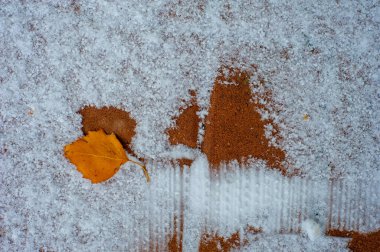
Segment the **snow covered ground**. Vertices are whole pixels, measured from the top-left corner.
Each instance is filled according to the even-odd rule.
[[[323,233],[327,227],[367,232],[380,228],[380,62],[380,6],[378,1],[208,1],[115,1],[0,1],[0,247],[2,251],[35,251],[41,248],[47,251],[130,251],[148,248],[153,239],[161,244],[173,227],[174,216],[181,215],[180,201],[184,199],[184,251],[196,251],[204,227],[227,235],[243,228],[247,224],[264,229],[244,250],[322,251],[345,250],[347,239],[325,237]],[[303,177],[285,178],[277,171],[267,169],[265,163],[257,161],[249,168],[221,172],[217,179],[210,178],[205,157],[194,150],[195,160],[191,168],[185,168],[183,176],[172,162],[162,161],[166,157],[177,158],[181,153],[169,144],[165,130],[172,126],[184,99],[190,100],[189,89],[196,90],[201,119],[206,116],[217,70],[223,65],[244,67],[255,63],[273,94],[273,100],[281,109],[270,115],[279,124],[283,140],[281,144],[291,162],[303,172]],[[63,147],[81,136],[81,117],[76,113],[83,105],[114,106],[129,111],[137,123],[136,134],[131,145],[137,154],[149,161],[148,166],[153,181],[148,186],[139,168],[129,162],[110,180],[101,184],[90,184],[63,155]],[[321,226],[322,236],[312,241],[301,232],[302,222],[312,218]]]

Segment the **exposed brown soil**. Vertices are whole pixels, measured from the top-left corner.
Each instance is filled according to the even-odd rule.
[[[198,126],[199,128],[200,119],[196,113],[200,110],[195,100],[195,94],[196,93],[192,92],[193,97],[192,98],[190,106],[182,110],[181,114],[175,119],[176,123],[176,126],[168,130],[167,133],[169,136],[169,140],[170,144],[174,145],[181,144],[185,145],[191,148],[196,148],[197,146]]]
[[[261,227],[259,228],[248,225],[247,226],[245,229],[245,232],[248,234],[255,234],[262,233],[262,229]]]
[[[136,121],[131,117],[129,113],[120,109],[113,107],[106,107],[98,108],[91,106],[86,106],[77,112],[82,115],[82,130],[85,135],[90,131],[94,131],[102,129],[108,134],[114,133],[120,141],[125,149],[130,153],[133,153],[130,144],[134,135],[135,135]]]
[[[239,249],[243,247],[248,245],[249,243],[248,239],[244,237],[249,233],[256,234],[262,232],[262,228],[255,228],[251,226],[246,226],[245,233],[242,239],[238,231],[234,233],[227,237],[220,236],[216,233],[208,234],[210,233],[204,233],[201,238],[199,246],[199,252],[228,252],[234,249]]]
[[[354,234],[355,235],[359,235],[361,233],[354,231],[341,230],[335,229],[329,229],[326,234],[329,236],[339,237],[346,238],[352,238]]]
[[[168,252],[182,252],[182,241],[177,235],[173,234],[173,235],[170,239],[168,243]]]
[[[331,229],[327,231],[327,235],[330,236],[340,237],[347,238],[352,238],[352,240],[348,243],[347,247],[351,250],[355,252],[379,252],[380,250],[380,230],[374,232],[366,233],[362,233],[355,231],[339,230],[333,229]]]
[[[211,105],[206,121],[204,141],[202,145],[202,150],[207,156],[214,170],[217,170],[221,163],[236,160],[240,163],[245,163],[248,158],[252,157],[265,160],[270,167],[280,170],[284,175],[286,171],[282,164],[285,159],[286,154],[283,150],[269,145],[269,142],[265,135],[265,125],[270,124],[275,128],[278,128],[271,119],[263,120],[258,110],[265,107],[261,104],[252,102],[252,95],[250,85],[250,77],[252,73],[234,68],[228,68],[222,67],[215,81],[214,87],[211,96]],[[270,102],[270,97],[269,92],[264,99]],[[227,86],[225,82],[229,83]]]
[[[168,251],[171,252],[182,252],[183,250],[182,245],[183,247],[183,233],[184,225],[183,218],[183,214],[181,215],[179,219],[179,221],[175,215],[174,222],[174,230],[172,230],[172,234],[169,240],[168,245]]]
[[[365,234],[362,234],[354,233],[352,239],[348,244],[348,248],[355,252],[379,252],[380,250],[380,230],[378,230],[378,231]]]
[[[176,160],[180,166],[181,167],[183,168],[184,166],[188,166],[190,167],[194,160],[185,158],[180,159]]]
[[[232,250],[233,249],[237,249],[249,243],[246,240],[241,243],[240,240],[240,236],[239,232],[234,232],[231,236],[227,238],[220,236],[216,234],[207,234],[207,233],[202,235],[199,247],[199,252],[227,252]]]

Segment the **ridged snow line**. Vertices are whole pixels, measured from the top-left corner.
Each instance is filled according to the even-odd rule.
[[[284,233],[301,233],[302,222],[307,219],[314,219],[321,227],[322,231],[329,229],[340,229],[360,231],[369,231],[379,227],[379,204],[375,196],[380,194],[377,181],[359,179],[355,181],[337,180],[313,180],[296,177],[291,178],[282,176],[279,172],[269,170],[259,166],[247,168],[231,167],[224,167],[217,173],[210,172],[207,161],[203,156],[194,161],[191,167],[186,166],[182,168],[174,164],[162,162],[148,164],[152,171],[152,181],[146,194],[145,200],[141,207],[144,223],[136,223],[135,231],[137,232],[135,241],[139,243],[140,251],[146,248],[164,250],[173,234],[183,239],[183,245],[191,250],[196,248],[202,233],[206,231],[216,231],[227,236],[236,231],[243,230],[246,226],[261,227],[264,232],[273,234]]]

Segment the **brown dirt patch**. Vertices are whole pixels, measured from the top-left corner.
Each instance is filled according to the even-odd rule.
[[[183,213],[182,213],[179,219],[175,216],[174,219],[174,230],[172,230],[172,234],[169,240],[168,245],[168,251],[171,252],[182,252],[183,250],[182,245],[183,247],[183,232],[184,226]]]
[[[130,153],[133,153],[130,144],[134,135],[135,135],[136,121],[131,117],[129,113],[120,109],[113,107],[106,107],[98,108],[91,106],[86,106],[78,111],[82,116],[82,130],[85,135],[90,131],[94,131],[102,129],[108,134],[114,133],[120,141],[125,149]]]
[[[195,94],[193,91],[192,95],[193,95],[190,106],[182,110],[180,115],[175,119],[176,123],[176,126],[168,130],[167,133],[169,136],[169,140],[170,144],[174,145],[181,144],[185,145],[191,148],[196,148],[197,146],[198,126],[199,128],[200,118],[195,114],[199,111],[199,107],[195,100]]]
[[[327,231],[327,235],[330,236],[340,237],[347,238],[352,238],[352,240],[348,243],[347,247],[351,250],[355,252],[379,252],[380,250],[380,230],[375,231],[375,232],[366,233],[362,233],[355,231],[339,230],[333,229],[331,229]]]
[[[185,158],[181,158],[183,159],[178,159],[176,160],[180,166],[180,167],[184,168],[182,167],[186,166],[190,167],[192,164],[194,160]]]
[[[282,164],[285,159],[286,154],[283,150],[269,145],[269,141],[265,135],[265,125],[270,124],[276,129],[277,127],[271,119],[263,120],[258,110],[266,107],[258,103],[252,102],[252,94],[250,86],[250,78],[253,74],[247,71],[243,71],[239,69],[222,67],[215,81],[214,87],[211,96],[211,106],[206,121],[204,141],[202,146],[202,150],[207,156],[213,168],[217,170],[221,163],[236,160],[240,163],[245,163],[248,158],[252,157],[265,160],[270,167],[280,170],[284,175],[286,171]],[[264,98],[270,104],[270,92],[267,92]],[[227,86],[225,82],[229,83]]]
[[[199,246],[199,252],[228,252],[232,250],[239,249],[243,247],[248,245],[249,243],[248,239],[244,237],[242,239],[238,231],[227,237],[220,236],[216,233],[211,234],[207,233],[202,234]],[[256,228],[251,226],[247,226],[244,232],[245,237],[248,233],[253,234],[262,233],[262,228]]]
[[[326,234],[329,236],[337,237],[348,238],[352,238],[353,236],[354,235],[358,235],[359,233],[360,232],[352,231],[343,230],[333,229],[329,229]]]
[[[207,234],[207,233],[202,235],[199,248],[199,252],[227,252],[232,250],[233,249],[237,249],[241,247],[241,246],[245,244],[244,240],[241,244],[240,240],[240,236],[239,232],[234,232],[231,236],[226,238],[222,236],[220,236],[216,234]]]
[[[380,230],[366,234],[353,234],[353,239],[349,242],[348,247],[350,249],[355,252],[379,252],[380,250]]]

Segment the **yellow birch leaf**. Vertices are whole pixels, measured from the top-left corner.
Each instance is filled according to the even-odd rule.
[[[129,160],[121,144],[114,134],[108,135],[101,129],[97,131],[89,131],[87,135],[70,144],[65,146],[65,157],[70,160],[70,162],[76,165],[78,171],[82,173],[84,178],[90,179],[92,183],[99,183],[107,180],[113,176],[119,170],[120,166]],[[144,165],[131,161],[141,166],[149,183],[149,176]]]

